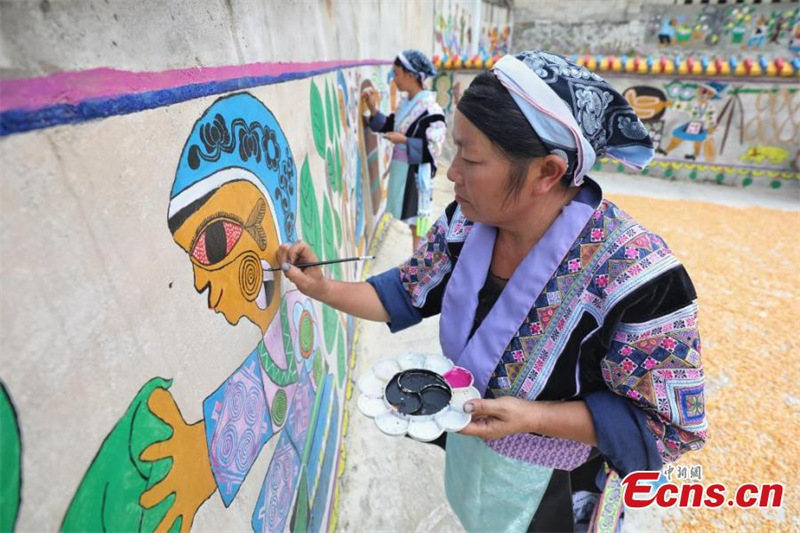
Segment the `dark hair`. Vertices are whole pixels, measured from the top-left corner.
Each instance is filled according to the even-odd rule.
[[[506,202],[514,194],[519,192],[524,184],[530,164],[534,158],[548,155],[549,151],[533,128],[508,91],[491,72],[482,72],[476,76],[457,104],[457,109],[491,141],[511,162],[511,167],[508,180]],[[565,175],[560,182],[570,185],[571,178]]]

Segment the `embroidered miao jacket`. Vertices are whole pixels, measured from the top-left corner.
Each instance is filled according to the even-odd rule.
[[[503,291],[510,298],[520,298],[515,278],[543,277],[543,288],[535,295],[521,295],[532,303],[519,321],[499,315],[481,339],[472,339],[465,350],[453,340],[452,330],[471,330],[476,290],[486,277],[489,259],[477,255],[492,255],[468,252],[468,237],[478,226],[465,218],[454,202],[431,228],[424,243],[411,258],[398,267],[370,279],[390,315],[389,327],[395,331],[442,312],[440,333],[444,354],[476,373],[476,385],[487,397],[512,395],[531,400],[583,399],[590,408],[598,437],[598,449],[621,475],[639,469],[657,469],[689,450],[700,448],[706,438],[703,371],[701,366],[695,290],[685,270],[660,237],[648,231],[611,202],[603,199],[599,186],[588,178],[580,193],[553,225],[563,227],[566,218],[576,230],[566,239],[548,232],[532,253],[559,253],[551,267],[539,268],[540,260],[524,261]],[[487,443],[494,451],[512,458],[557,469],[572,470],[587,460],[591,448],[581,443],[519,433]],[[486,269],[478,270],[479,284],[448,286],[459,261],[485,261]],[[507,329],[510,339],[503,348],[492,351],[492,331]],[[492,321],[492,311],[482,322]],[[468,355],[474,343],[482,343]],[[471,336],[481,334],[480,326]]]

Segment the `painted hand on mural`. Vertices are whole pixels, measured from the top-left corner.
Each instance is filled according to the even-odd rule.
[[[152,508],[171,495],[175,495],[173,503],[157,527],[155,531],[168,531],[177,519],[181,519],[180,532],[189,532],[197,509],[216,491],[216,484],[212,474],[208,459],[205,434],[205,425],[203,421],[192,424],[186,422],[180,412],[172,396],[166,389],[156,388],[151,395],[147,404],[152,413],[172,428],[173,434],[169,439],[149,445],[140,455],[140,460],[153,462],[163,459],[172,459],[172,466],[164,479],[142,494],[140,504],[146,509]]]

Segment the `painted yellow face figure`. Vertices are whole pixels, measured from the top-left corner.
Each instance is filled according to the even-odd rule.
[[[201,293],[208,287],[208,304],[210,309],[223,314],[228,322],[235,325],[243,316],[256,324],[265,333],[280,304],[280,274],[266,270],[276,266],[276,252],[280,243],[277,229],[265,198],[259,189],[247,181],[233,181],[222,185],[195,212],[191,214],[174,234],[174,241],[189,254],[193,267],[196,290]]]

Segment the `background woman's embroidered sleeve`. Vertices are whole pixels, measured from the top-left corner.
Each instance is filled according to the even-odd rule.
[[[431,123],[425,131],[427,141],[423,155],[423,162],[430,162],[438,167],[443,147],[447,133],[447,128],[444,120],[439,120]]]

